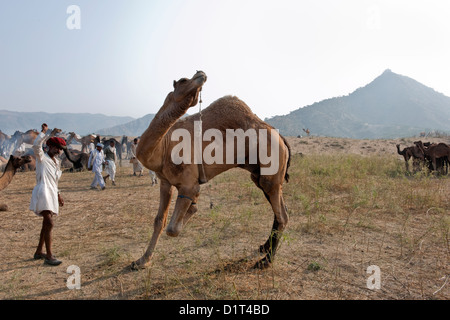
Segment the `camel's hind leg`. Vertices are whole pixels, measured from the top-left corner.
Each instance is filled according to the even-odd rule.
[[[154,229],[152,237],[148,247],[144,255],[140,259],[136,261],[131,264],[131,269],[136,270],[144,268],[149,264],[158,240],[167,223],[167,219],[170,201],[173,193],[174,187],[167,182],[168,181],[161,180],[160,187],[160,204],[159,209],[154,221]]]
[[[282,193],[282,187],[280,182],[275,182],[274,177],[260,176],[252,174],[252,179],[259,188],[263,190],[264,194],[270,203],[274,214],[274,220],[271,232],[265,244],[260,247],[260,251],[267,254],[262,260],[258,261],[255,267],[264,268],[270,265],[275,255],[283,232],[288,222],[288,216]]]

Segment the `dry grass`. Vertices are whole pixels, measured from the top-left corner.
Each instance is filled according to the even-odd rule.
[[[306,156],[294,155],[290,169],[291,181],[284,186],[285,199],[289,209],[290,220],[276,259],[271,268],[262,271],[251,268],[259,256],[257,249],[268,237],[273,220],[270,207],[261,192],[253,185],[248,174],[238,170],[229,171],[203,186],[198,211],[177,239],[161,235],[151,268],[137,272],[129,271],[129,264],[143,254],[153,230],[153,220],[159,204],[159,187],[151,187],[149,177],[132,177],[130,167],[119,167],[116,188],[108,183],[106,191],[89,191],[92,173],[64,173],[59,184],[66,203],[57,219],[54,231],[54,254],[64,262],[60,267],[49,267],[32,259],[42,221],[27,209],[36,178],[33,172],[18,173],[12,183],[0,195],[0,202],[6,202],[11,210],[2,213],[0,242],[5,246],[0,254],[0,299],[450,299],[450,284],[443,286],[449,276],[450,178],[424,175],[404,176],[404,164],[391,149],[398,141],[388,141],[364,155],[341,153],[342,147],[359,151],[362,144],[355,147],[354,141],[328,140],[313,137],[293,145],[294,153],[301,152]],[[78,265],[81,269],[81,290],[69,290],[66,286],[68,265]],[[381,289],[372,291],[367,288],[367,268],[372,264],[381,268]],[[329,145],[330,152],[321,151],[322,155],[306,152],[304,148],[310,144]],[[209,208],[210,199],[214,204],[214,209]]]

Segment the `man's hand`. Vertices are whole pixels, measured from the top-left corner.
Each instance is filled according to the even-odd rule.
[[[58,194],[58,200],[59,204],[61,207],[64,206],[64,201],[60,194]]]
[[[46,133],[48,129],[48,125],[45,123],[43,123],[41,127],[41,132]]]

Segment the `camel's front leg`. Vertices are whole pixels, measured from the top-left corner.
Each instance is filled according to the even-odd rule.
[[[287,224],[289,219],[283,197],[282,198],[281,186],[272,193],[268,194],[271,205],[275,216],[272,230],[270,235],[268,239],[264,245],[260,247],[260,251],[266,253],[266,256],[261,260],[256,263],[255,267],[260,268],[264,268],[268,267],[273,260],[281,238],[283,231]]]
[[[149,264],[158,240],[166,224],[169,208],[170,201],[173,193],[173,186],[165,180],[161,180],[160,187],[160,204],[157,216],[155,217],[154,224],[154,231],[149,245],[144,255],[140,259],[136,261],[131,264],[131,269],[136,270],[141,268],[145,268]]]
[[[200,187],[199,185],[195,185],[191,187],[180,187],[178,191],[179,193],[171,219],[166,231],[167,235],[175,237],[178,236],[182,229],[184,225],[189,219],[197,210],[196,206],[192,204],[197,202]]]

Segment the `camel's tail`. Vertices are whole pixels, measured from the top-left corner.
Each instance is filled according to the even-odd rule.
[[[283,140],[283,141],[286,146],[288,150],[288,157],[287,164],[286,168],[285,177],[286,182],[289,182],[289,177],[288,170],[290,166],[291,154],[291,149],[289,144],[285,138],[281,134],[280,136]]]

